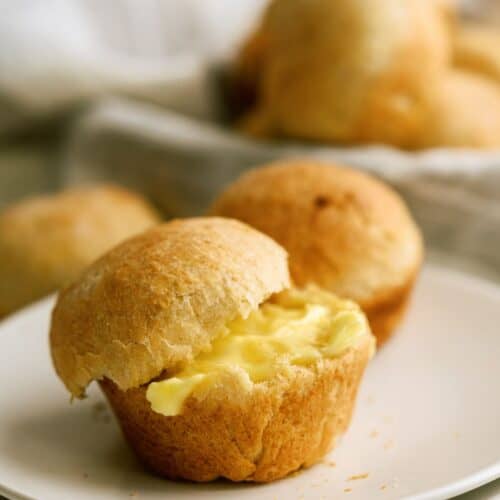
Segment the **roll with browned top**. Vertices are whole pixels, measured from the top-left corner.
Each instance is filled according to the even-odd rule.
[[[450,57],[448,25],[443,14],[443,2],[424,0],[273,0],[268,6],[258,30],[244,48],[235,66],[237,86],[242,80],[255,87],[256,103],[242,123],[242,129],[253,135],[268,137],[286,137],[342,144],[369,143],[385,143],[406,148],[414,148],[427,114],[428,95],[446,72]]]
[[[246,173],[217,198],[212,209],[213,214],[240,219],[272,237],[289,252],[292,279],[300,286],[313,283],[358,303],[366,314],[379,345],[389,337],[402,318],[422,262],[423,246],[420,232],[404,202],[398,194],[384,183],[367,174],[348,167],[305,160],[290,160],[271,164]]]
[[[355,304],[341,300],[330,293],[317,288],[291,289],[286,252],[272,239],[240,222],[221,218],[200,218],[175,221],[161,225],[123,243],[95,263],[79,280],[61,293],[52,316],[50,343],[55,370],[73,396],[83,397],[88,383],[97,379],[111,404],[125,436],[140,460],[151,470],[165,477],[209,481],[221,476],[235,481],[271,481],[317,461],[327,452],[349,423],[359,382],[375,345],[364,315]]]
[[[9,313],[71,282],[90,264],[108,250],[125,239],[149,228],[159,222],[159,216],[151,205],[140,196],[121,187],[108,185],[69,189],[60,193],[33,197],[19,202],[5,209],[0,215],[0,317]]]

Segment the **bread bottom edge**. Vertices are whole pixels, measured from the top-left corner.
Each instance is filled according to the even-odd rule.
[[[166,417],[153,411],[146,397],[146,386],[122,391],[111,381],[106,379],[98,382],[112,407],[126,439],[141,462],[155,474],[171,479],[184,479],[201,482],[224,478],[235,481],[269,482],[316,463],[330,450],[336,440],[347,428],[350,422],[360,381],[372,351],[372,338],[368,335],[364,342],[335,359],[327,360],[310,369],[300,371],[284,383],[254,391],[240,400],[232,401],[217,392],[201,400],[191,397],[186,401],[182,414],[172,417]]]

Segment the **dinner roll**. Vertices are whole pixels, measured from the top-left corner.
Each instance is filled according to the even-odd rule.
[[[307,160],[286,160],[252,170],[245,174],[217,198],[212,210],[213,214],[239,219],[270,235],[289,252],[292,279],[300,286],[311,282],[358,303],[366,314],[379,345],[387,339],[401,319],[422,261],[423,250],[421,235],[404,202],[391,188],[369,175],[353,169],[332,164],[327,165]]]
[[[139,196],[117,186],[99,186],[86,188],[71,189],[58,194],[42,196],[27,199],[6,208],[0,215],[0,316],[7,314],[59,288],[77,277],[83,269],[99,256],[122,240],[147,228],[158,222],[158,216],[151,206]]]
[[[260,31],[265,50],[261,46],[251,60],[259,73],[258,104],[243,121],[242,128],[256,135],[280,136],[339,143],[366,143],[381,142],[403,147],[413,147],[415,138],[421,127],[428,92],[446,69],[450,58],[448,24],[436,1],[423,0],[273,0],[265,14]],[[249,60],[242,55],[239,60]]]
[[[286,253],[274,240],[238,221],[220,218],[202,218],[171,221],[126,241],[95,262],[75,283],[61,292],[52,317],[50,340],[54,368],[72,395],[81,398],[91,380],[98,380],[116,415],[125,436],[141,461],[151,470],[164,477],[206,481],[221,477],[237,481],[271,481],[319,460],[348,425],[362,373],[373,352],[374,341],[365,318],[357,306],[316,288],[301,290],[290,288]]]

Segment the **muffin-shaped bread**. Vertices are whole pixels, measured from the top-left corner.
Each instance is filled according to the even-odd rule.
[[[173,221],[150,230],[119,245],[91,266],[80,279],[61,293],[53,313],[50,339],[54,368],[72,395],[81,397],[91,380],[98,380],[112,406],[126,438],[142,462],[152,471],[167,477],[206,481],[222,476],[236,481],[271,481],[320,459],[349,422],[359,381],[375,344],[360,308],[319,289],[290,289],[286,252],[270,238],[241,222],[217,217]]]
[[[272,237],[288,251],[292,278],[300,286],[313,283],[358,303],[366,314],[379,345],[389,336],[401,319],[421,264],[423,251],[421,235],[402,199],[388,186],[366,174],[346,167],[297,160],[280,162],[248,172],[228,188],[216,201],[212,210],[214,214],[240,219]]]
[[[150,227],[158,222],[158,216],[150,205],[137,195],[118,187],[103,186],[68,190],[59,194],[37,197],[25,200],[6,208],[0,215],[0,317],[70,282],[88,265],[106,251],[124,239]]]
[[[382,142],[404,147],[413,147],[415,138],[422,125],[428,92],[446,69],[450,55],[447,23],[438,2],[426,0],[273,0],[265,14],[258,35],[252,35],[259,43],[249,59],[246,54],[255,44],[247,44],[236,66],[248,67],[244,63],[250,59],[252,70],[240,74],[249,74],[248,83],[257,82],[257,107],[243,122],[243,128],[254,134],[273,136],[284,136],[341,143]]]

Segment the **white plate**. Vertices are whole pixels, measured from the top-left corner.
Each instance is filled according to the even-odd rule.
[[[125,498],[130,496],[145,499],[175,498],[220,499],[294,499],[311,498],[386,499],[408,497],[415,499],[435,499],[453,496],[500,477],[500,290],[492,285],[461,275],[427,266],[422,276],[408,318],[398,335],[375,357],[365,376],[352,426],[336,450],[321,464],[290,478],[268,485],[236,485],[221,481],[207,485],[168,482],[148,475],[139,467],[123,442],[118,429],[97,389],[91,390],[88,400],[70,405],[68,396],[53,372],[48,352],[47,331],[52,300],[45,300],[0,325],[0,486],[0,491],[14,498],[58,499]]]

